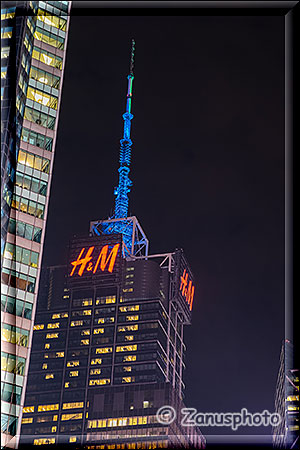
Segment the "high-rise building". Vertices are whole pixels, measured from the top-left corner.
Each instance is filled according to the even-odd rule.
[[[280,357],[280,366],[277,381],[275,401],[275,412],[279,414],[282,420],[277,424],[279,425],[273,427],[273,445],[275,448],[294,449],[299,449],[299,369],[294,366],[294,351],[292,342],[287,339],[283,342]]]
[[[69,25],[69,15],[71,2],[65,1],[40,2],[36,1],[2,2],[1,17],[1,97],[2,107],[1,130],[1,268],[1,296],[2,348],[1,359],[2,381],[1,389],[2,401],[1,444],[9,446],[17,445],[17,439],[12,439],[20,430],[34,318],[42,255],[57,132]]]
[[[148,240],[136,217],[128,217],[128,194],[131,183],[128,176],[131,157],[130,127],[133,116],[131,112],[134,43],[133,41],[124,123],[124,133],[121,142],[119,184],[115,191],[116,199],[114,218],[91,222],[89,235],[74,237],[69,246],[69,257],[63,277],[63,266],[46,269],[34,327],[34,334],[26,396],[22,419],[21,442],[38,445],[71,443],[84,445],[88,448],[143,448],[186,447],[205,448],[205,440],[198,427],[182,427],[180,410],[184,407],[184,326],[190,324],[194,295],[193,275],[181,249],[166,253],[149,255]],[[176,417],[169,424],[160,408],[168,406]]]

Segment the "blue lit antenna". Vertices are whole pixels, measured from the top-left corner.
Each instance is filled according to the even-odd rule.
[[[134,75],[133,74],[134,60],[135,42],[132,38],[130,66],[130,71],[128,77],[128,84],[126,106],[126,111],[123,115],[124,123],[124,128],[123,137],[120,141],[121,145],[120,150],[120,168],[118,169],[119,175],[119,185],[115,188],[114,192],[116,196],[114,218],[124,218],[128,216],[128,205],[129,201],[128,196],[132,182],[129,178],[131,155],[131,150],[132,142],[130,138],[131,121],[133,117],[131,113],[132,91]]]
[[[114,216],[104,220],[97,220],[90,223],[90,233],[97,236],[113,234],[122,234],[123,241],[122,246],[122,253],[123,257],[148,255],[149,242],[140,224],[135,216],[128,217],[128,205],[129,201],[128,196],[132,183],[129,177],[131,157],[131,149],[132,143],[130,136],[131,121],[133,117],[131,113],[132,91],[133,81],[134,77],[133,72],[134,60],[135,42],[132,38],[130,68],[128,78],[128,84],[126,106],[126,111],[123,115],[124,123],[124,128],[123,137],[120,141],[121,145],[120,150],[119,184],[114,191],[116,196],[115,201],[115,205]]]

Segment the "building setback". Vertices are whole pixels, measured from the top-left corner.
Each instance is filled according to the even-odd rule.
[[[36,303],[53,166],[53,162],[57,132],[69,25],[70,2],[65,1],[47,2],[29,1],[31,2],[3,2],[1,12],[1,93],[2,109],[1,132],[1,194],[1,309],[2,337],[1,368],[2,372],[1,401],[2,416],[1,433],[1,445],[16,446],[20,431]]]
[[[61,275],[64,267],[56,271],[56,275],[61,281],[60,308],[45,301],[36,315],[33,344],[26,397],[22,423],[22,442],[31,444],[70,443],[83,444],[91,448],[110,448],[115,444],[117,448],[159,448],[179,446],[205,448],[205,440],[198,428],[180,427],[180,410],[183,406],[184,390],[183,376],[185,347],[183,339],[183,327],[190,324],[194,289],[192,274],[181,250],[159,255],[122,257],[123,240],[121,234],[75,238],[70,244],[70,260],[67,266],[65,283]],[[161,424],[156,415],[159,408],[168,404],[176,410],[178,419],[169,425]],[[43,296],[51,300],[50,285],[48,281],[48,292]]]

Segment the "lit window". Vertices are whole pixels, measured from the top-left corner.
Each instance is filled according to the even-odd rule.
[[[134,338],[134,336],[132,335],[126,335],[125,338],[126,341],[132,341]]]
[[[129,383],[134,381],[135,379],[135,377],[122,377],[122,383]]]
[[[58,314],[53,314],[52,317],[52,319],[66,318],[68,317],[68,313],[56,313]]]
[[[59,328],[60,324],[59,322],[55,323],[48,323],[47,327],[48,329],[52,329]]]
[[[69,376],[72,377],[77,377],[79,375],[78,371],[70,371]]]
[[[42,366],[42,369],[47,369],[48,368],[48,364],[46,363],[45,362]]]
[[[51,432],[56,432],[57,428],[58,427],[54,426],[51,428]]]
[[[149,408],[149,401],[143,401],[143,408]]]
[[[124,365],[123,370],[127,372],[131,372],[132,371],[132,367],[130,366],[125,366]]]
[[[67,388],[69,388],[69,384],[71,384],[69,382],[65,382],[65,383],[64,387]]]
[[[67,367],[75,367],[79,366],[80,363],[79,360],[75,360],[77,361],[68,361],[67,363]]]
[[[81,335],[90,335],[90,331],[88,328],[87,330],[83,330],[81,331]]]
[[[92,299],[86,299],[88,300],[83,300],[82,302],[82,306],[88,306],[92,305],[93,301]]]
[[[53,373],[49,373],[45,375],[45,379],[54,379],[54,374]]]
[[[83,315],[91,315],[92,311],[93,310],[83,310]]]
[[[100,358],[96,358],[91,360],[91,365],[103,364],[102,363],[102,359]]]
[[[113,352],[112,351],[112,347],[108,347],[104,348],[97,348],[96,350],[96,354],[107,353]]]
[[[77,441],[77,440],[76,436],[70,436],[69,441],[69,443],[73,443]]]
[[[138,311],[140,307],[139,305],[133,305],[129,306],[122,306],[118,309],[122,312],[133,311]]]
[[[29,413],[34,412],[34,406],[27,406],[23,408],[23,413]]]
[[[70,403],[63,403],[62,409],[70,409],[79,408],[83,408],[84,404],[83,402],[74,402]]]
[[[129,356],[124,356],[123,360],[124,362],[129,361],[136,361],[136,355],[127,355]]]
[[[138,330],[138,324],[136,324],[134,325],[119,326],[118,328],[118,332],[134,331]]]
[[[60,357],[64,357],[64,352],[56,352],[56,356],[57,358]]]
[[[299,401],[299,395],[291,395],[293,396],[288,396],[287,399],[287,401]]]
[[[77,321],[71,321],[70,327],[71,325],[71,327],[75,326],[79,326],[83,325],[83,320],[79,320]]]
[[[46,343],[44,347],[46,349],[50,349],[50,344],[48,343]]]
[[[89,380],[89,384],[90,386],[99,385],[109,384],[110,382],[110,378],[105,378],[107,379],[101,379]]]
[[[39,405],[38,408],[38,412],[47,411],[58,410],[59,408],[59,404],[50,404],[46,405]]]
[[[41,438],[39,439],[34,439],[34,441],[33,445],[40,445],[55,444],[55,438]]]
[[[139,319],[139,316],[137,315],[133,315],[135,316],[126,316],[126,321],[134,321]]]
[[[89,339],[82,339],[81,341],[81,345],[89,345]]]
[[[93,332],[93,334],[101,334],[99,333],[103,334],[104,332],[104,328],[95,328]]]
[[[61,419],[61,421],[72,420],[77,420],[82,418],[83,416],[83,414],[81,413],[75,413],[71,414],[62,414]]]
[[[59,333],[47,333],[46,338],[46,339],[50,339],[57,338],[59,337]]]
[[[90,369],[90,375],[99,375],[101,374],[101,370],[100,368],[96,368],[94,369]]]
[[[40,324],[38,325],[34,325],[33,330],[43,330],[44,328],[44,324]]]
[[[33,418],[32,417],[28,418],[30,417],[26,418],[22,418],[22,424],[31,423],[33,423]]]
[[[117,346],[116,348],[116,352],[131,351],[135,351],[137,350],[137,346],[135,343],[134,345],[122,346]]]

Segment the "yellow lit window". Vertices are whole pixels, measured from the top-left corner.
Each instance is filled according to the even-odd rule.
[[[67,363],[67,367],[76,367],[80,365],[80,364],[79,360],[75,360],[77,361],[68,361]]]
[[[52,319],[66,318],[68,317],[68,313],[57,313],[52,315]]]
[[[127,289],[123,289],[123,291],[124,293],[129,292],[133,292],[133,288],[125,288]]]
[[[65,382],[65,383],[64,387],[67,388],[69,388],[69,382]]]
[[[28,418],[30,417],[26,418],[22,418],[22,424],[31,423],[33,423],[33,418],[32,417]]]
[[[63,403],[62,409],[70,409],[79,408],[83,408],[84,404],[83,402],[74,402],[70,403]]]
[[[10,19],[8,18],[13,18],[15,16],[15,12],[7,12],[3,14],[1,14],[1,20]]]
[[[52,339],[57,338],[59,337],[59,333],[47,333],[46,338],[47,339]]]
[[[60,325],[58,321],[57,323],[48,323],[47,327],[48,329],[52,329],[59,328]]]
[[[83,315],[91,315],[92,311],[93,310],[83,310]]]
[[[81,341],[81,345],[89,345],[89,339],[82,339]]]
[[[92,305],[93,301],[92,299],[86,299],[88,300],[83,300],[82,302],[82,306],[88,306]]]
[[[112,352],[112,347],[107,347],[105,348],[97,348],[96,350],[96,354],[108,353]]]
[[[136,355],[127,355],[129,356],[124,356],[123,360],[124,362],[129,361],[136,361]]]
[[[126,316],[126,321],[134,321],[139,319],[139,316],[137,315],[133,315],[135,316]]]
[[[129,306],[122,306],[119,308],[121,312],[134,311],[138,311],[140,307],[139,305],[133,305]]]
[[[83,414],[81,413],[75,413],[71,414],[62,414],[61,419],[62,421],[71,420],[77,420],[82,418],[83,416]]]
[[[116,352],[131,351],[135,351],[137,350],[137,346],[135,343],[134,345],[122,346],[117,346],[116,348]]]
[[[46,363],[45,362],[42,366],[42,369],[47,369],[48,368],[48,364]]]
[[[29,413],[34,412],[34,406],[27,406],[23,408],[23,413]]]
[[[299,395],[291,395],[293,396],[288,396],[287,399],[287,401],[299,401]]]
[[[91,365],[93,365],[102,364],[102,359],[100,358],[95,358],[91,360]]]
[[[57,358],[60,357],[64,357],[64,352],[56,352],[56,356]]]
[[[101,374],[101,370],[100,368],[96,368],[94,369],[90,369],[90,375],[99,375]]]
[[[125,338],[126,341],[132,341],[134,338],[134,336],[132,335],[126,335]]]
[[[135,377],[122,377],[122,383],[129,383],[134,381]]]
[[[48,343],[45,344],[45,349],[50,349],[50,344]]]
[[[134,325],[119,326],[118,328],[118,332],[134,331],[138,330],[138,324],[136,324]]]
[[[79,320],[77,321],[71,321],[70,327],[71,326],[79,326],[83,325],[83,320]]]
[[[79,372],[77,371],[70,371],[69,376],[72,377],[77,377],[79,374]]]
[[[90,335],[90,331],[88,328],[87,330],[83,330],[81,331],[81,335]]]
[[[132,368],[131,366],[125,366],[123,367],[124,371],[129,372],[131,372]]]
[[[51,432],[56,432],[57,428],[58,427],[54,426],[51,428]]]
[[[69,443],[73,443],[77,441],[77,440],[76,436],[70,436],[69,441]]]
[[[34,439],[34,441],[33,445],[40,445],[55,444],[55,438],[41,438],[39,439]]]
[[[59,404],[49,404],[47,405],[39,405],[38,408],[38,412],[47,411],[51,411],[60,409],[59,408]]]
[[[107,379],[101,379],[89,380],[89,385],[91,386],[98,385],[102,385],[109,384],[110,382],[110,378],[105,378]]]
[[[299,407],[297,406],[288,406],[288,410],[291,411],[298,411],[299,409]]]
[[[33,330],[43,330],[44,328],[44,324],[40,324],[38,325],[34,325]]]
[[[49,373],[45,375],[45,379],[54,379],[54,374],[53,373]]]
[[[54,415],[53,417],[53,421],[57,421],[58,419],[58,415]]]
[[[96,328],[93,330],[93,334],[101,334],[99,333],[103,334],[104,332],[104,328]]]

